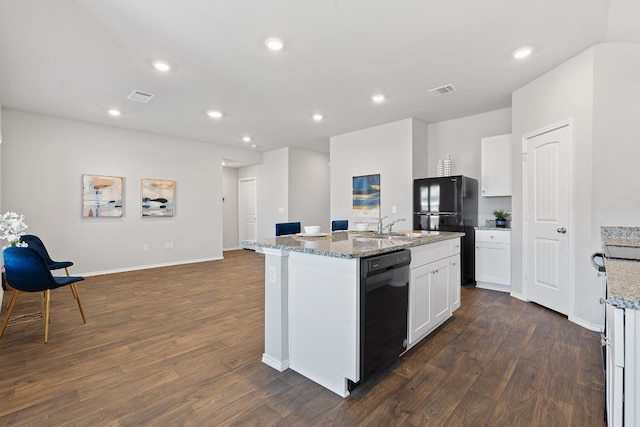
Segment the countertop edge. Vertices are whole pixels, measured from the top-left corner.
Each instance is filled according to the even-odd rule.
[[[252,240],[242,240],[239,242],[241,247],[254,247],[284,250],[292,252],[296,252],[347,259],[360,258],[382,254],[406,248],[409,248],[453,239],[462,237],[466,234],[462,232],[445,232],[446,234],[416,238],[410,240],[390,239],[386,240],[394,245],[389,247],[366,250],[356,253],[348,253],[333,251],[329,251],[311,248],[297,247],[262,241],[260,239]]]

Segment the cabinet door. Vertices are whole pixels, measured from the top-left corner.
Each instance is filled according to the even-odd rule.
[[[489,137],[481,139],[481,191],[482,196],[512,196],[511,173],[511,134]]]
[[[449,258],[433,263],[433,271],[431,275],[430,285],[431,301],[431,311],[434,317],[432,324],[434,328],[449,318],[451,314],[449,291],[450,281],[450,268],[451,264]]]
[[[510,285],[510,245],[491,243],[476,242],[476,263],[475,280],[480,281],[506,285]]]
[[[606,397],[607,419],[609,426],[622,426],[623,412],[623,388],[624,366],[624,310],[613,307],[607,303],[606,312],[606,335],[607,341],[606,358]]]
[[[449,266],[449,283],[450,305],[451,312],[452,312],[459,308],[461,304],[461,279],[460,274],[461,270],[460,261],[460,255],[459,254],[449,258],[450,265]]]
[[[414,344],[436,327],[440,323],[447,319],[450,315],[449,296],[449,259],[447,258],[411,270],[409,289],[409,345]]]

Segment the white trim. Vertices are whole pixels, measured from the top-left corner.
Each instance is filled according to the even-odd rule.
[[[510,296],[525,302],[529,302],[523,295],[519,293],[512,292],[511,291]]]
[[[574,317],[571,314],[568,318],[568,320],[585,328],[594,331],[599,332],[603,332],[604,330],[602,325],[596,324],[589,322],[587,322],[581,319]]]
[[[222,260],[225,258],[221,257],[212,257],[210,258],[205,258],[197,259],[166,263],[156,264],[141,266],[128,267],[120,269],[108,270],[89,272],[78,274],[72,274],[75,275],[79,275],[87,277],[92,276],[111,274],[118,273],[134,271],[163,267],[180,265],[203,262]]]
[[[575,130],[573,118],[568,118],[554,124],[546,126],[537,130],[522,135],[522,158],[524,163],[528,153],[527,148],[527,141],[536,137],[569,126],[571,133],[571,137],[569,141],[570,147],[570,152],[568,168],[569,170],[569,222],[568,227],[570,231],[568,236],[569,266],[569,309],[568,318],[573,320],[575,308],[574,306],[575,278],[575,253],[574,206],[575,202],[574,193],[574,168],[575,146]],[[528,301],[527,292],[528,287],[527,274],[528,270],[527,257],[527,251],[528,213],[527,208],[529,196],[526,190],[528,186],[526,165],[523,164],[522,170],[523,216],[523,231],[522,250],[523,254],[522,265],[522,280],[523,284],[522,295],[525,301]]]
[[[265,353],[263,353],[262,360],[262,362],[271,367],[279,371],[279,372],[283,372],[289,368],[289,359],[286,359],[282,361],[280,361],[270,356]]]

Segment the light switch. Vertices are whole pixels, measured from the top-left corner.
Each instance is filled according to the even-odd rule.
[[[393,214],[397,213],[397,206],[392,206],[392,213],[395,213]]]
[[[278,213],[284,213],[285,211],[285,209],[281,207],[279,208],[278,209]]]

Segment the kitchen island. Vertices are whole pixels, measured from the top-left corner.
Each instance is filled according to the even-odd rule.
[[[384,254],[407,248],[412,250],[412,274],[409,286],[409,346],[414,345],[451,315],[453,309],[459,306],[460,282],[459,268],[460,238],[465,234],[452,232],[395,232],[390,235],[376,235],[370,232],[343,231],[314,236],[290,235],[239,242],[243,247],[259,249],[265,254],[265,351],[261,361],[280,371],[290,368],[343,397],[349,396],[349,383],[360,382],[360,263],[362,258]],[[445,308],[430,306],[430,290],[423,287],[438,284],[442,289],[438,303]],[[427,266],[437,264],[437,268],[429,270]]]
[[[608,425],[640,425],[640,227],[601,227],[601,233],[607,282],[607,295],[606,301],[605,335],[602,343],[606,349],[606,404]]]

